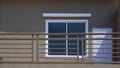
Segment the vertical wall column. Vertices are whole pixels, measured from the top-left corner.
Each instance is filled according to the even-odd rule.
[[[2,27],[1,26],[1,5],[2,1],[0,0],[0,32]]]
[[[119,2],[119,7],[117,13],[117,32],[120,32],[120,4]],[[115,59],[118,61],[120,61],[120,58]],[[120,40],[118,40],[117,43],[120,43]],[[117,52],[120,52],[120,50],[118,49],[117,50]],[[117,56],[120,56],[120,53],[118,53]],[[118,48],[119,48],[120,46],[120,45],[117,45]],[[118,35],[119,36],[120,38],[120,35]]]
[[[120,4],[117,12],[117,31],[120,32]]]

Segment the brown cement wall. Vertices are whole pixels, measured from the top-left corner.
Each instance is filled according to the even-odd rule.
[[[117,13],[117,32],[120,32],[120,3],[119,6]],[[120,49],[117,50],[117,52],[120,52]],[[116,41],[119,43],[120,43],[120,40]],[[119,45],[117,45],[118,49],[120,47]],[[120,58],[116,59],[119,61],[120,61]],[[117,54],[117,56],[120,56],[120,54]],[[120,35],[117,36],[120,37]]]
[[[88,1],[87,2],[85,1],[75,0],[74,2],[71,0],[68,3],[68,0],[64,1],[52,0],[33,0],[35,1],[31,0],[0,0],[2,1],[0,5],[0,25],[1,31],[10,32],[44,32],[45,30],[45,21],[44,23],[45,18],[42,17],[42,13],[45,12],[56,12],[60,13],[62,12],[79,13],[92,13],[92,17],[90,18],[89,19],[89,31],[93,30],[91,29],[96,27],[101,28],[113,28],[113,27],[115,23],[114,15],[116,8],[114,4],[113,5],[112,0],[100,1],[102,0],[92,2]],[[5,63],[7,64],[0,64],[0,68],[119,68],[120,66],[120,65],[114,64],[16,64],[9,64]]]
[[[118,9],[117,16],[117,31],[120,32],[120,4]]]
[[[59,0],[26,0],[1,0],[1,8],[0,12],[1,18],[1,29],[2,27],[1,31],[10,32],[45,32],[45,19],[48,19],[48,18],[44,18],[43,18],[42,14],[46,12],[47,13],[91,13],[92,15],[92,17],[91,18],[87,18],[89,21],[89,30],[91,33],[93,27],[94,28],[114,28],[115,22],[115,18],[116,4],[111,0],[99,0],[99,1],[94,0],[88,1],[90,0],[63,0],[65,1]],[[61,19],[69,19],[67,18],[58,18]],[[76,18],[79,19],[84,19],[82,18]],[[55,18],[51,18],[53,19],[57,19]]]

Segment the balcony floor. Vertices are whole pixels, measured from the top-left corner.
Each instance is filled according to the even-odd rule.
[[[0,64],[0,68],[120,68],[120,65],[118,64]]]

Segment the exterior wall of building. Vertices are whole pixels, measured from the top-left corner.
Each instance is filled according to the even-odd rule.
[[[119,5],[117,13],[117,32],[120,32],[120,5]],[[117,52],[120,52],[120,49],[118,49]],[[120,43],[120,40],[116,41],[119,43]],[[120,54],[117,54],[117,56],[120,56]],[[120,58],[116,59],[120,61]],[[117,47],[119,48],[120,46],[118,45]],[[120,35],[117,36],[120,37]]]
[[[106,0],[100,1],[102,0],[92,2],[87,0],[86,1],[74,0],[76,1],[68,0],[64,1],[56,0],[33,0],[1,0],[0,5],[0,30],[4,32],[45,32],[45,19],[62,19],[60,18],[44,18],[42,17],[42,13],[63,13],[91,13],[92,15],[92,17],[91,18],[87,18],[89,21],[89,30],[91,33],[92,29],[93,28],[114,28],[115,26],[115,17],[116,7],[115,3],[112,2],[112,0]],[[0,68],[36,68],[72,68],[92,68],[107,68],[105,67],[114,68],[119,68],[120,66],[120,65],[104,64],[85,64],[0,64]],[[118,26],[119,24],[119,13],[118,15]],[[2,42],[2,40],[0,43],[6,43],[6,41]],[[23,41],[28,43],[31,41]],[[79,19],[86,19],[84,18],[76,18]],[[64,19],[70,19],[68,18],[61,18]],[[11,42],[14,43],[15,43],[15,40]],[[9,37],[13,37],[11,36],[6,36]],[[7,43],[9,43],[8,40]],[[73,17],[72,19],[74,19]],[[119,25],[118,28],[119,29]]]
[[[117,31],[120,32],[120,4],[118,9],[117,16]]]
[[[75,19],[88,19],[89,21],[89,30],[91,33],[92,29],[93,28],[112,28],[114,27],[115,19],[114,20],[115,16],[116,7],[115,2],[114,4],[112,0],[102,0],[98,1],[94,0],[91,1],[87,0],[74,0],[76,1],[68,0],[61,1],[59,0],[28,0],[1,0],[1,6],[0,10],[1,20],[1,31],[6,32],[45,32],[45,19],[70,19],[68,18],[45,18],[41,15],[44,13],[91,13],[92,15],[92,17],[88,18],[72,18]]]

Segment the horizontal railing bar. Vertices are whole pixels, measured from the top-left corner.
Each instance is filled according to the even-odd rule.
[[[64,61],[56,62],[57,61],[52,62],[48,61],[49,62],[45,61],[40,61],[36,62],[28,61],[29,62],[23,61],[18,62],[20,61],[0,61],[0,63],[8,63],[12,64],[10,63],[17,64],[15,63],[23,64],[27,64],[25,63],[29,64],[27,63],[32,64],[78,64],[78,63],[74,61],[75,62],[68,62],[70,61],[62,62]]]
[[[50,45],[50,46],[54,45],[52,46],[57,45],[77,45],[75,44],[68,44],[70,43],[66,44],[67,43],[64,44],[58,43],[56,44],[37,44],[40,45]]]
[[[3,45],[23,45],[21,46],[26,45],[33,45],[31,44],[15,44],[17,43],[13,44],[11,43],[7,43],[1,44],[0,42],[0,46]]]
[[[0,52],[0,54],[32,54],[32,52]]]
[[[4,58],[33,58],[31,57],[1,57]]]
[[[47,33],[43,34],[45,33],[41,34],[39,35],[120,35],[120,33],[116,32],[108,33],[95,33],[90,32],[86,33]],[[39,34],[39,33],[38,32],[38,34]]]
[[[84,62],[84,64],[120,64],[120,62],[114,62],[116,61],[112,62]]]
[[[108,57],[110,56],[106,57],[108,56],[102,57],[98,57],[100,56],[96,57],[87,57],[90,58],[120,58],[120,56],[116,56]],[[1,56],[0,57],[5,58],[33,58],[31,57],[13,57],[15,56],[11,57],[7,57]],[[65,58],[69,59],[69,57],[58,57],[63,59],[64,58],[67,59]],[[70,57],[70,60],[72,58],[76,59],[77,56],[73,56],[75,57]],[[40,58],[45,58],[47,57],[37,57]],[[48,58],[52,58],[53,57],[48,57]],[[56,59],[58,59],[57,57]],[[53,59],[54,59],[55,58],[53,58]]]
[[[48,33],[34,32],[0,32],[0,35],[33,35],[31,34],[37,35],[35,34],[42,35],[63,35],[67,34],[72,35],[77,35],[81,34],[86,35],[84,34],[90,35],[94,35],[92,34],[99,35],[105,35],[103,34],[108,35],[115,35],[113,34],[118,35],[120,35],[120,32],[116,32],[108,33],[94,33],[90,32],[86,33]]]
[[[32,38],[0,38],[0,40],[32,40]]]
[[[0,61],[0,64],[5,63],[10,63],[10,64],[12,63],[16,64],[14,63],[19,63],[23,64],[28,63],[34,63],[31,61],[26,62],[28,61],[18,61],[14,60],[16,61],[12,60],[14,61]]]
[[[61,45],[63,44],[59,45],[60,44],[56,45],[50,45],[48,44],[47,46],[66,46],[68,44],[65,45]],[[40,46],[44,46],[46,45],[37,45]],[[68,45],[71,46],[77,46],[75,45]]]
[[[72,60],[70,59],[75,60],[76,60],[77,56],[73,56],[75,57],[38,57],[39,59],[42,58],[53,59],[67,59]]]
[[[77,57],[78,56],[71,57],[67,56],[69,57],[53,57],[55,58],[51,57],[37,57],[40,58],[45,58],[56,59],[54,58],[59,59],[74,59],[74,61]],[[115,56],[111,57],[111,56],[106,57],[108,56],[102,57],[98,57],[100,56],[96,57],[87,57],[90,58],[117,58],[115,59],[120,58],[120,56]],[[78,59],[81,60],[83,59]],[[84,60],[85,60],[85,59],[84,58]]]
[[[27,35],[38,34],[38,31],[37,33],[35,32],[0,32],[0,35]],[[40,33],[40,32],[39,31],[39,33]]]
[[[27,63],[32,64],[79,64],[83,62],[78,62],[80,63],[73,61],[75,62],[65,61],[67,62],[60,61],[56,62],[58,61],[49,62],[51,61],[40,61],[36,62],[28,61],[29,62],[25,61],[0,61],[0,63],[8,63],[12,64],[11,63],[16,64],[20,63],[18,64],[27,64],[25,63],[29,64]],[[84,62],[84,64],[95,64],[93,63],[98,64],[119,64],[120,62]]]
[[[71,60],[75,60],[76,61],[77,56],[71,57],[67,56],[69,57],[66,56],[64,57],[38,57],[39,59],[43,58],[50,59],[56,59],[54,60],[59,59],[65,59],[68,60],[66,59]],[[79,58],[80,62],[82,59],[83,58]],[[87,60],[89,59],[85,59],[83,60]]]
[[[40,46],[44,45],[42,46],[48,45],[52,46],[53,45],[53,46],[58,45],[62,45],[60,46],[65,45],[63,46],[68,45],[77,45],[75,44],[62,44],[56,43],[58,44],[38,44]],[[86,45],[90,45],[94,46],[95,45],[95,46],[100,45],[106,45],[104,46],[109,45],[107,46],[112,45],[120,45],[120,43],[118,44],[113,44],[115,43],[111,44],[85,44]]]
[[[61,49],[59,50],[64,49],[68,49],[73,50],[78,48],[37,48],[40,49],[49,49],[54,50],[58,50]],[[97,49],[106,49],[107,50],[112,49],[116,50],[120,49],[120,48],[84,48],[87,49],[94,49],[92,50]]]
[[[100,61],[102,62],[84,62],[84,64],[118,64],[118,62],[104,62]],[[119,63],[120,63],[120,62],[119,61]]]
[[[66,53],[40,53],[40,52],[37,54],[54,54],[52,55],[57,54],[55,55],[60,54],[65,54],[66,56]],[[90,55],[91,54],[117,54],[115,53],[85,53]],[[76,53],[68,53],[71,54],[75,54],[76,56]],[[81,55],[80,54],[80,56],[81,56]]]
[[[28,49],[26,50],[30,49],[29,50],[33,48],[0,48],[1,49]]]
[[[91,43],[93,44],[85,44],[88,45],[94,45],[92,46],[97,45],[120,45],[120,43],[116,43],[106,44],[101,43],[103,44],[95,43]]]
[[[76,48],[37,48],[40,49],[78,49]],[[120,48],[83,48],[86,49],[116,49],[116,50],[120,49]],[[8,49],[9,49],[9,48],[8,47]]]
[[[119,54],[120,52],[86,52],[86,54]]]
[[[78,49],[76,48],[37,48],[40,49],[56,49],[54,50],[59,49]]]
[[[75,48],[37,48],[40,49],[77,49]],[[83,48],[86,49],[120,49],[120,48]]]
[[[3,45],[21,45],[23,46],[26,45],[24,46],[29,45],[33,45],[31,44],[14,44],[8,43],[10,44],[6,43],[4,44],[0,44],[0,46]],[[113,43],[111,44],[85,44],[88,45],[94,45],[92,46],[97,45],[120,45],[120,43],[117,44],[116,42],[115,44]],[[57,43],[59,44],[37,44],[40,45],[77,45],[75,44],[61,44]]]
[[[87,57],[90,58],[117,58],[115,59],[120,58],[120,56],[102,56],[104,57],[100,56],[96,56],[98,57]]]
[[[61,62],[57,61],[59,62],[55,61],[52,62],[48,61],[41,61],[37,62],[27,61],[29,62],[23,61],[18,62],[20,61],[0,61],[0,63],[11,63],[9,64],[14,63],[15,64],[16,63],[23,64],[27,63],[34,64],[80,64],[81,62],[80,63],[73,61],[75,62],[65,61],[67,62],[59,61]],[[93,63],[98,64],[115,64],[120,63],[120,62],[84,62],[85,64],[89,63],[87,64],[95,64]]]
[[[38,52],[38,54],[66,54],[66,52]],[[69,54],[76,54],[78,52],[69,52]]]
[[[119,63],[120,65],[120,61],[115,61],[117,62],[113,61],[115,62],[111,62],[115,64]]]
[[[120,40],[120,38],[39,38],[39,40],[78,40],[76,39],[83,40]]]
[[[86,52],[86,54],[116,54],[120,53],[120,52]],[[66,52],[37,52],[40,54],[66,54]],[[68,52],[68,54],[76,54],[78,52]]]
[[[50,44],[38,44],[38,46],[45,46],[46,45],[53,46],[57,45],[55,46],[67,46],[65,45],[73,46],[77,46],[75,45],[69,44],[71,45],[67,44],[52,44],[54,45]],[[97,45],[110,46],[114,44],[106,44],[108,45],[102,44],[92,44],[94,45],[90,44],[85,44],[83,45],[88,45],[97,46]],[[117,44],[116,43],[116,45],[117,45]],[[119,43],[119,45],[120,45],[120,44]]]
[[[38,57],[38,59],[44,59],[42,58],[46,59],[44,58],[51,59],[54,61],[55,60],[69,60],[76,61],[76,57],[69,57],[71,58],[67,57],[63,57],[62,58],[60,57],[59,57],[55,58],[57,57],[52,58],[46,57]],[[81,60],[81,59],[80,58],[80,60]]]
[[[87,49],[120,49],[120,48],[84,48]]]
[[[78,40],[76,39],[83,40],[120,40],[120,38],[116,37],[118,38],[40,38],[37,40]],[[32,38],[0,38],[0,40],[32,40]],[[34,38],[34,40],[35,40],[35,39]]]

